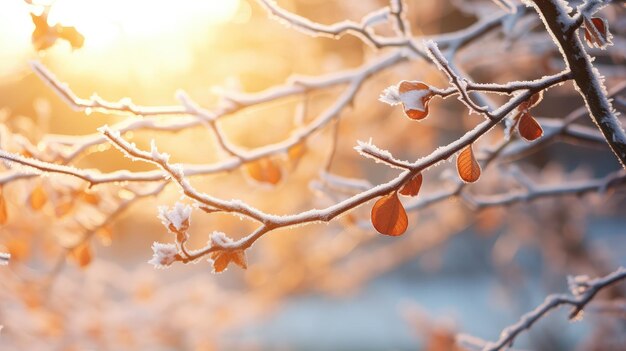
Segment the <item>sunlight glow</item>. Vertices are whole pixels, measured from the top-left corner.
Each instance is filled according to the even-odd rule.
[[[74,26],[86,37],[85,44],[86,48],[97,47],[101,48],[111,45],[117,40],[133,41],[137,40],[156,39],[160,36],[177,32],[185,32],[201,25],[207,26],[227,22],[235,16],[239,7],[239,0],[200,1],[194,0],[161,1],[149,0],[57,0],[51,10],[49,16],[49,24],[61,23],[67,26]]]

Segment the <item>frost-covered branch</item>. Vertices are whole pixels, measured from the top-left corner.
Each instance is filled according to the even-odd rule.
[[[603,193],[610,189],[622,187],[626,184],[626,173],[620,171],[601,179],[595,179],[576,182],[568,182],[555,185],[540,185],[533,183],[524,182],[526,190],[522,192],[508,192],[503,194],[486,196],[464,195],[464,199],[473,206],[477,208],[496,206],[506,206],[514,203],[531,201],[536,199],[550,197],[556,197],[566,195],[581,195],[586,193],[595,192]]]
[[[384,39],[374,34],[370,27],[389,21],[390,15],[393,15],[396,25],[405,33],[406,27],[402,19],[402,7],[400,1],[395,1],[393,14],[388,6],[364,16],[360,23],[347,20],[329,25],[321,24],[308,19],[285,10],[278,6],[274,0],[259,0],[258,2],[272,15],[278,18],[285,23],[306,34],[316,36],[325,36],[333,38],[337,38],[347,34],[352,34],[360,38],[364,41],[378,48],[384,46]]]
[[[580,38],[577,34],[575,21],[569,14],[564,2],[555,0],[533,0],[533,4],[542,18],[545,26],[550,33],[562,54],[567,66],[572,72],[576,87],[583,98],[593,120],[601,131],[610,147],[617,157],[624,168],[626,168],[626,135],[613,107],[607,96],[603,81],[598,71],[592,64],[592,59],[586,52]]]
[[[536,93],[556,84],[560,83],[560,79],[546,78],[535,84],[532,89],[513,97],[504,105],[494,112],[494,119],[487,120],[477,126],[458,140],[436,150],[428,156],[407,165],[409,168],[392,180],[388,182],[369,189],[324,209],[309,210],[297,214],[282,216],[266,213],[249,205],[236,200],[226,201],[198,191],[191,186],[180,166],[169,164],[169,155],[158,152],[154,146],[152,152],[142,151],[132,144],[123,139],[120,133],[107,127],[100,129],[104,136],[121,151],[132,159],[152,163],[160,167],[180,188],[184,195],[195,201],[201,206],[247,217],[261,223],[257,230],[240,240],[229,244],[229,251],[246,250],[257,240],[264,235],[276,229],[317,222],[327,222],[338,216],[363,204],[368,201],[396,190],[419,173],[448,158],[475,141],[490,130],[514,109]],[[186,262],[195,260],[201,256],[213,253],[215,250],[209,246],[186,258],[180,256],[178,260]],[[387,153],[380,151],[374,153],[379,156]]]
[[[571,305],[573,308],[569,316],[570,319],[575,319],[595,296],[599,292],[604,289],[625,279],[626,279],[626,269],[622,267],[605,277],[594,279],[579,279],[572,287],[572,292],[573,296],[569,295],[559,294],[549,295],[542,304],[532,311],[522,316],[518,322],[504,329],[499,340],[493,343],[488,343],[481,349],[484,351],[496,351],[501,350],[512,345],[516,337],[525,330],[531,328],[533,324],[546,315],[554,309],[562,305]]]
[[[442,71],[447,75],[451,82],[456,88],[459,94],[459,100],[463,102],[469,108],[470,112],[475,112],[479,114],[483,114],[490,119],[494,118],[487,107],[479,106],[475,103],[469,95],[467,88],[468,82],[453,71],[448,62],[439,49],[437,45],[434,41],[428,41],[425,45],[429,56],[438,67]]]

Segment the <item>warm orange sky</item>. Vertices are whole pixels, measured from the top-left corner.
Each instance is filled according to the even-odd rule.
[[[72,67],[87,65],[98,65],[103,62],[108,62],[109,74],[115,74],[115,61],[120,58],[120,50],[131,46],[146,55],[158,55],[160,64],[165,65],[170,69],[183,68],[190,60],[190,48],[193,41],[206,39],[207,27],[218,25],[230,21],[246,21],[250,14],[250,9],[248,3],[238,0],[203,1],[179,0],[175,2],[156,0],[55,0],[49,15],[49,24],[61,23],[66,26],[75,26],[85,37],[85,46],[80,50],[73,52],[66,43],[56,45],[45,53],[55,59],[67,60]],[[0,76],[8,74],[24,67],[29,59],[36,57],[30,42],[30,36],[34,27],[30,18],[30,11],[41,10],[22,1],[12,0],[3,2],[0,19]],[[167,44],[168,50],[163,50],[163,43]],[[198,33],[205,34],[198,37]]]

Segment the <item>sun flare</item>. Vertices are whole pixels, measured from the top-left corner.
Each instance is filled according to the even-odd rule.
[[[49,23],[62,23],[69,26],[74,26],[86,37],[85,46],[89,48],[97,47],[103,48],[121,39],[128,41],[158,39],[161,35],[181,34],[201,25],[209,26],[229,21],[236,13],[239,6],[239,0],[202,1],[191,0],[165,1],[143,0],[57,0],[51,10],[49,16]]]
[[[0,15],[0,58],[4,64],[0,67],[0,76],[21,70],[27,70],[26,60],[33,57],[33,46],[30,39],[34,28],[30,15],[41,13],[45,5],[51,5],[47,19],[49,26],[61,25],[75,28],[84,38],[84,45],[78,50],[68,50],[68,43],[62,41],[43,54],[53,61],[64,62],[63,66],[76,70],[101,67],[105,62],[109,68],[107,75],[112,78],[127,75],[125,63],[130,60],[140,60],[146,64],[147,71],[167,71],[178,72],[187,68],[196,47],[209,45],[216,32],[215,28],[233,21],[242,23],[239,17],[249,18],[249,4],[240,0],[180,0],[176,1],[148,0],[46,0],[28,2],[13,0],[2,4]]]

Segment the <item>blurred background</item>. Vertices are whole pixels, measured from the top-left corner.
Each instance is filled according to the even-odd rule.
[[[610,190],[605,193],[544,199],[475,211],[454,197],[410,213],[409,231],[401,237],[385,237],[370,229],[368,204],[330,223],[280,230],[263,237],[248,252],[248,270],[232,267],[218,275],[206,261],[159,270],[149,265],[152,241],[170,242],[174,240],[157,218],[157,205],[173,205],[181,196],[173,184],[155,196],[137,196],[157,184],[104,184],[88,189],[84,182],[58,174],[2,181],[2,199],[8,212],[0,229],[0,243],[13,257],[8,267],[0,267],[0,343],[2,350],[466,350],[453,342],[457,332],[489,340],[497,339],[501,330],[553,292],[567,292],[567,275],[603,276],[626,262],[626,219],[624,192]],[[59,140],[94,134],[99,126],[142,117],[73,110],[28,65],[36,59],[83,99],[95,94],[111,102],[130,97],[133,103],[146,106],[179,105],[175,93],[180,88],[209,111],[220,107],[220,91],[254,93],[285,83],[292,75],[317,76],[355,69],[397,49],[374,49],[350,34],[341,38],[311,37],[273,19],[253,0],[179,1],[64,0],[44,1],[4,0],[0,5],[0,112],[2,149],[56,163],[65,150]],[[370,140],[402,159],[415,160],[452,141],[483,120],[454,99],[432,100],[430,118],[419,124],[404,117],[401,109],[378,102],[381,90],[402,80],[419,80],[444,88],[448,80],[429,63],[414,57],[382,71],[366,81],[350,106],[342,110],[337,127],[328,127],[308,139],[304,155],[297,160],[277,155],[283,179],[273,187],[253,181],[241,170],[192,178],[194,186],[221,199],[240,199],[271,213],[284,214],[328,206],[352,194],[331,191],[320,184],[320,173],[329,163],[328,173],[378,184],[396,177],[397,171],[363,158],[353,150],[357,140]],[[556,73],[563,68],[560,55],[533,13],[506,33],[495,29],[459,52],[455,61],[474,81],[502,83]],[[548,144],[527,155],[497,161],[468,192],[493,195],[521,189],[503,170],[515,165],[537,184],[554,184],[602,177],[621,167],[603,143],[579,144],[566,141]],[[523,350],[624,350],[626,334],[622,283],[601,296],[613,298],[610,308],[592,304],[581,321],[568,322],[566,308],[552,314],[519,338],[514,347]],[[331,105],[343,90],[341,86],[296,95],[245,109],[221,119],[221,126],[232,143],[246,150],[285,140],[303,122],[308,123]],[[503,10],[490,1],[405,1],[414,36],[430,36],[459,30]],[[123,135],[145,151],[151,139],[176,162],[210,164],[225,158],[210,130],[201,125],[174,133],[142,130]],[[347,19],[356,21],[389,3],[376,0],[282,0],[280,7],[326,25]],[[625,79],[625,8],[615,5],[600,12],[610,21],[615,45],[605,51],[591,50],[610,90]],[[215,229],[238,239],[253,231],[253,223],[225,214],[207,214],[197,210],[192,214],[191,246],[202,247]],[[131,161],[103,143],[87,150],[70,164],[80,168],[140,171],[155,169],[152,165]],[[537,117],[559,120],[583,104],[570,82],[550,90],[534,112]],[[34,18],[47,10],[47,24],[73,27],[85,38],[80,48],[61,38],[43,49],[33,42]],[[457,185],[453,161],[426,171],[420,198]],[[478,147],[488,149],[503,139],[503,128],[497,128],[480,140]],[[391,26],[376,28],[380,35],[394,36]],[[182,116],[157,117],[167,123]],[[495,104],[505,101],[502,96],[491,96]],[[579,124],[594,126],[584,117]]]

